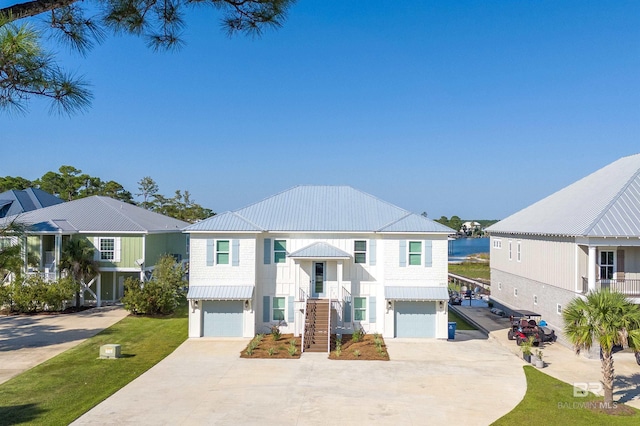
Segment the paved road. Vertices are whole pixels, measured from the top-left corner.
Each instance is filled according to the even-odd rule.
[[[115,306],[96,308],[73,314],[14,316],[6,316],[0,317],[0,384],[17,375],[76,345],[119,321],[129,314],[123,308]]]
[[[324,354],[306,353],[298,360],[240,359],[239,353],[249,340],[189,339],[168,357],[76,421],[76,425],[142,424],[147,425],[190,425],[199,424],[244,425],[272,424],[285,425],[364,424],[401,425],[448,424],[486,425],[512,410],[522,399],[526,390],[526,382],[522,368],[523,362],[508,352],[498,343],[479,332],[459,332],[456,341],[409,339],[390,339],[387,343],[391,361],[332,361]]]

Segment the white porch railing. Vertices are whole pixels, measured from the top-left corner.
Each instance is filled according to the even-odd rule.
[[[307,307],[307,295],[300,287],[299,291],[299,295],[300,299],[303,303],[303,314],[302,329],[301,348],[301,352],[304,352],[305,346],[306,323]]]

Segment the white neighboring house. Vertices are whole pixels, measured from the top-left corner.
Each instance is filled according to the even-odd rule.
[[[601,288],[607,288],[623,293],[635,303],[640,303],[640,153],[616,161],[567,187],[489,227],[487,231],[491,234],[490,257],[492,290],[491,297],[495,303],[509,310],[524,309],[539,313],[556,332],[561,342],[567,344],[561,332],[563,325],[561,313],[566,304],[576,297]]]
[[[387,337],[447,337],[447,239],[453,230],[427,218],[412,213],[347,186],[298,186],[241,209],[217,215],[184,229],[190,236],[189,336],[238,336],[251,337],[260,332],[268,332],[272,325],[281,323],[283,333],[292,333],[321,343],[326,351],[326,327],[322,337],[312,336],[304,320],[323,303],[330,305],[330,313],[318,313],[313,324],[317,328],[326,323],[332,333],[347,334],[360,327],[369,333],[378,332]]]

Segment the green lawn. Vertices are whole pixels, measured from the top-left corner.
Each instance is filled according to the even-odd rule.
[[[451,273],[463,276],[468,278],[475,279],[483,279],[490,280],[490,268],[488,262],[484,263],[476,262],[464,262],[459,264],[448,264],[448,271]]]
[[[574,397],[572,386],[549,376],[530,366],[524,366],[527,383],[527,391],[523,400],[511,412],[494,422],[494,426],[527,425],[601,425],[605,426],[626,425],[640,425],[640,410],[633,410],[636,414],[628,416],[614,416],[596,412],[590,409],[591,406],[598,406],[602,399],[590,394],[586,397]]]
[[[448,321],[451,322],[456,322],[456,329],[459,330],[477,330],[474,326],[467,322],[467,321],[451,310],[449,310],[448,313]]]
[[[142,374],[177,348],[187,337],[187,310],[184,306],[180,312],[171,317],[158,318],[136,317],[128,317],[77,346],[0,385],[0,425],[26,424],[67,425],[84,413]],[[115,360],[98,359],[100,346],[108,343],[121,344],[123,358]]]

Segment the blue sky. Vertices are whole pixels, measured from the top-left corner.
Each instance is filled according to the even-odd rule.
[[[153,53],[143,40],[131,37],[111,37],[83,58],[59,48],[59,60],[67,69],[85,76],[91,83],[95,98],[88,112],[70,117],[49,115],[47,102],[32,102],[26,115],[0,115],[1,176],[21,176],[32,180],[66,163],[91,175],[119,182],[134,194],[141,177],[150,176],[160,185],[160,193],[170,196],[176,189],[189,190],[195,201],[218,212],[236,209],[299,184],[348,184],[416,213],[427,211],[430,218],[457,215],[465,219],[501,219],[621,157],[640,152],[640,2],[634,1],[367,1],[302,0],[292,8],[284,26],[259,38],[225,36],[215,9],[188,14],[184,48],[178,52]]]

